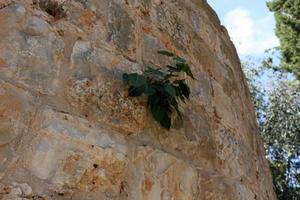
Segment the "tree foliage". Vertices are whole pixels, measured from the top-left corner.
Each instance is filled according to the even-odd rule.
[[[135,97],[141,96],[143,95],[147,97],[147,104],[155,120],[160,123],[160,125],[169,130],[171,126],[171,116],[173,109],[177,113],[180,119],[182,115],[177,100],[185,101],[190,95],[190,89],[183,78],[180,78],[183,73],[190,77],[194,79],[192,72],[189,66],[186,62],[186,60],[170,52],[166,51],[158,51],[159,54],[172,58],[174,62],[173,65],[168,65],[164,68],[158,67],[160,68],[148,67],[142,75],[135,73],[128,74],[126,73],[123,74],[123,80],[126,81],[129,87],[128,91],[130,96]]]
[[[280,48],[282,56],[282,60],[281,65],[284,70],[294,73],[298,80],[300,80],[300,0],[272,0],[266,4],[270,10],[270,11],[274,12],[276,21],[276,34],[280,40]]]
[[[274,12],[276,23],[276,34],[280,41],[280,46],[273,49],[272,56],[265,60],[263,64],[265,68],[251,70],[246,73],[251,92],[251,96],[257,111],[257,116],[261,133],[264,139],[267,152],[267,157],[269,161],[276,193],[279,200],[296,200],[300,199],[300,81],[300,0],[270,0],[267,4],[270,11]],[[268,71],[268,68],[273,69],[272,79],[273,83],[273,88],[266,86],[266,83],[262,84],[258,82],[260,75]],[[276,66],[273,61],[279,51],[280,64]],[[295,78],[290,74],[285,72],[291,72]]]
[[[247,79],[252,99],[257,112],[257,119],[260,128],[259,130],[263,137],[272,174],[274,186],[279,200],[296,200],[300,199],[300,82],[294,79],[290,79],[283,76],[280,71],[277,75],[274,71],[272,75],[275,80],[272,80],[277,83],[273,85],[273,88],[269,88],[264,84],[259,81],[264,73],[266,69],[262,68],[251,68],[250,63],[244,63],[244,69]]]
[[[293,200],[300,199],[300,86],[299,81],[282,81],[275,90],[272,90],[270,94],[269,103],[266,113],[266,118],[263,124],[262,130],[262,134],[266,144],[268,154],[274,182],[277,195],[280,200]]]

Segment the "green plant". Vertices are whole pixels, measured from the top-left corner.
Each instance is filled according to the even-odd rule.
[[[278,47],[280,54],[280,58],[281,62],[279,66],[274,66],[278,69],[293,73],[298,80],[300,80],[300,47],[299,49],[300,41],[300,0],[270,0],[266,2],[270,11],[274,12],[275,19],[276,23],[276,34],[280,41],[280,46]]]
[[[172,65],[168,65],[163,68],[159,67],[157,68],[149,67],[144,71],[142,75],[135,73],[130,74],[124,73],[123,76],[123,80],[126,81],[129,87],[128,91],[130,96],[135,97],[141,96],[143,95],[147,97],[147,106],[150,110],[155,120],[160,123],[160,125],[169,130],[171,126],[171,116],[173,111],[176,111],[179,117],[182,119],[182,115],[178,105],[178,99],[185,103],[185,99],[189,99],[190,94],[190,90],[189,86],[185,83],[185,79],[181,79],[183,73],[194,79],[195,79],[189,66],[186,62],[186,60],[170,52],[162,50],[157,52],[160,54],[174,59]]]
[[[264,140],[266,151],[266,156],[268,160],[272,174],[275,192],[276,192],[278,200],[296,200],[300,199],[300,122],[300,82],[294,78],[286,76],[285,72],[281,70],[275,71],[269,71],[264,67],[254,65],[250,62],[244,62],[243,67],[248,83],[251,97],[257,112],[257,118],[260,132]],[[272,80],[271,78],[272,88],[262,83],[263,78],[268,73],[272,73]]]

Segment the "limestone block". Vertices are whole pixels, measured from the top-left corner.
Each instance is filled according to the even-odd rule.
[[[38,135],[32,142],[31,147],[33,154],[29,153],[25,156],[24,161],[27,168],[33,176],[51,183],[51,190],[57,193],[67,194],[76,189],[86,192],[91,192],[95,190],[111,193],[115,196],[119,191],[126,174],[128,161],[127,154],[127,147],[124,140],[120,138],[113,138],[109,132],[103,132],[90,125],[88,121],[69,115],[49,110],[45,110],[38,119],[42,121],[35,129]]]
[[[0,71],[2,75],[12,78],[25,85],[43,93],[54,94],[58,86],[57,80],[61,63],[61,58],[63,50],[63,42],[56,34],[52,33],[47,34],[50,28],[50,25],[42,19],[32,16],[25,17],[25,8],[20,5],[12,5],[0,11],[0,35],[1,39],[0,44],[0,60],[1,66]],[[16,11],[19,13],[16,16]]]
[[[112,42],[121,50],[128,54],[129,53],[134,50],[133,44],[134,45],[135,43],[134,38],[135,40],[134,22],[129,15],[126,10],[125,10],[118,4],[113,1],[111,1],[109,7],[109,15],[108,17],[109,21],[108,25],[109,29],[108,36],[107,40]]]
[[[24,31],[26,33],[33,36],[41,35],[45,35],[49,32],[50,28],[50,25],[46,22],[43,20],[39,18],[34,16],[31,16],[26,19],[26,27]]]
[[[148,147],[138,147],[134,152],[134,156],[132,162],[131,171],[131,175],[128,182],[130,191],[128,198],[133,200],[144,199],[150,200],[151,199],[180,199],[184,200],[195,199],[198,192],[198,185],[197,187],[198,177],[197,170],[186,163],[173,157],[168,154],[158,151],[156,151]],[[135,185],[138,187],[131,187]]]
[[[27,92],[8,83],[3,81],[0,78],[0,163],[1,161],[0,170],[0,182],[5,173],[9,166],[18,158],[16,143],[17,145],[22,135],[26,134],[28,130],[35,113],[34,101],[34,97]]]

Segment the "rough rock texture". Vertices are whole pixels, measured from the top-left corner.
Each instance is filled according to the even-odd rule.
[[[62,199],[85,200],[95,199],[104,200],[260,200],[275,199],[269,170],[265,159],[262,141],[258,136],[254,110],[250,100],[249,93],[236,51],[226,31],[205,0],[20,0],[0,0],[0,188],[0,199]],[[122,80],[122,73],[141,72],[147,64],[166,63],[166,59],[155,52],[161,49],[167,49],[174,52],[188,60],[196,77],[196,81],[189,80],[192,90],[191,100],[180,108],[184,114],[182,122],[174,116],[174,125],[170,132],[164,130],[154,121],[145,107],[145,98],[128,98]]]

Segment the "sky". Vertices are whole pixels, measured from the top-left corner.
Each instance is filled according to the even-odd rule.
[[[248,0],[250,1],[242,0],[208,0],[208,2],[213,8],[217,13],[220,19],[222,24],[226,27],[228,31],[230,36],[236,47],[239,55],[242,59],[248,57],[248,56],[256,58],[263,56],[265,50],[275,47],[279,45],[279,41],[275,35],[275,22],[273,14],[270,12],[266,6],[266,0]]]

